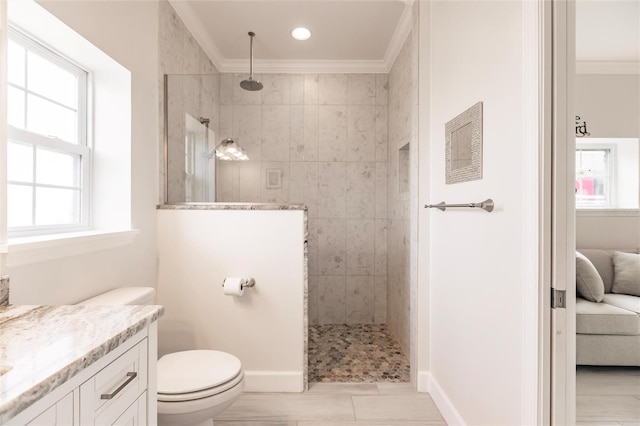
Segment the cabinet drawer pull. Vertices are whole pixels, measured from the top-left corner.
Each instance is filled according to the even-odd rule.
[[[130,383],[137,377],[137,372],[128,372],[127,375],[129,378],[116,389],[116,390],[109,394],[103,394],[101,395],[101,399],[112,399]]]

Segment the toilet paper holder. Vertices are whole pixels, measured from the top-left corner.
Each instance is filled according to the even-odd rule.
[[[255,287],[255,279],[253,278],[244,278],[245,282],[241,284],[241,289],[252,287]],[[223,279],[222,287],[224,287],[224,282],[226,279],[226,277],[224,281]]]

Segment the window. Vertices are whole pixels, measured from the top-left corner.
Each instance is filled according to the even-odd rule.
[[[577,209],[604,210],[629,210],[638,209],[639,205],[640,186],[639,175],[640,144],[638,138],[584,138],[576,141],[576,177],[575,182],[576,204]]]
[[[612,157],[610,148],[581,148],[576,151],[576,182],[575,186],[576,198],[576,206],[584,208],[605,208],[613,205],[611,186],[612,169],[611,162]]]
[[[10,236],[31,235],[79,230],[89,228],[89,201],[90,149],[87,143],[87,72],[39,42],[12,28],[9,33],[8,48],[8,122],[7,219]]]

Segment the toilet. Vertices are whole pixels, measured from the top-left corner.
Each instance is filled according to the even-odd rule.
[[[236,357],[225,352],[210,350],[187,350],[164,355],[158,360],[157,371],[158,425],[163,426],[213,426],[213,418],[232,404],[242,393],[244,386],[244,374],[240,360]],[[105,293],[79,303],[81,305],[146,305],[154,303],[155,289],[150,287],[123,287]]]

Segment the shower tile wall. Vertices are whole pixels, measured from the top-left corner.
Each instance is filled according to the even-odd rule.
[[[210,119],[210,128],[217,132],[219,120],[218,104],[219,88],[218,71],[186,27],[170,4],[164,0],[159,3],[159,92],[160,135],[164,135],[164,74],[172,74],[183,75],[172,80],[169,96],[170,110],[187,112],[196,118],[205,117]],[[171,202],[185,202],[184,161],[184,143],[185,123],[183,114],[171,114],[169,125],[170,148],[169,157],[169,192],[171,196]],[[160,205],[164,202],[162,198],[165,176],[162,153],[159,158],[160,166]],[[163,152],[162,139],[159,153]]]
[[[415,153],[416,135],[413,120],[418,105],[414,105],[415,79],[416,73],[412,73],[413,57],[413,30],[407,38],[389,74],[389,141],[394,141],[389,143],[389,187],[388,212],[389,216],[388,243],[388,272],[391,279],[388,286],[388,327],[406,355],[410,354],[410,305],[411,301],[410,272],[410,186],[408,181],[412,164],[409,155]],[[410,150],[408,144],[413,144]]]
[[[239,84],[246,74],[220,74],[220,138],[232,137],[249,152],[250,162],[219,162],[216,187],[218,201],[269,202],[305,203],[309,208],[309,312],[311,324],[336,324],[387,323],[387,240],[388,218],[387,193],[387,140],[388,114],[387,75],[377,74],[266,74],[254,76],[265,84],[261,92],[248,92],[240,89]]]

